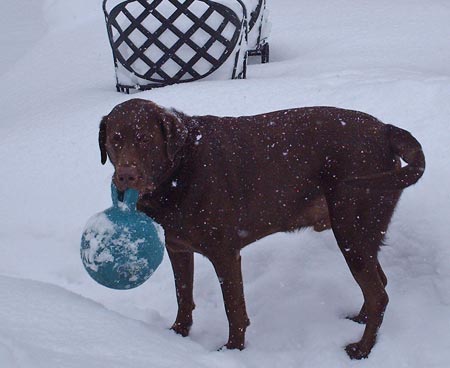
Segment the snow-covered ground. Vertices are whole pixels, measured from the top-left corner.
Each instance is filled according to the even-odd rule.
[[[89,216],[110,206],[109,189],[112,166],[101,166],[96,137],[99,121],[114,105],[132,97],[115,92],[113,65],[99,0],[2,0],[0,4],[0,81],[2,88],[0,103],[0,190],[3,194],[0,207],[0,368],[44,368],[237,367],[316,367],[381,367],[442,368],[450,366],[450,247],[448,243],[450,212],[449,171],[450,111],[450,3],[446,0],[315,0],[269,0],[272,20],[271,63],[249,65],[248,80],[198,82],[139,93],[141,97],[194,114],[240,115],[308,105],[332,105],[366,111],[382,120],[410,130],[423,145],[428,167],[421,182],[405,191],[388,232],[388,244],[379,255],[389,280],[390,303],[375,347],[367,361],[349,361],[342,347],[359,339],[364,327],[343,318],[361,307],[362,299],[330,232],[318,234],[308,230],[295,234],[275,234],[243,250],[243,268],[248,311],[252,323],[247,333],[246,351],[216,351],[227,339],[227,323],[218,283],[210,263],[196,256],[194,324],[190,338],[182,338],[167,330],[175,318],[176,304],[172,273],[167,257],[152,278],[141,287],[130,291],[113,291],[95,284],[85,272],[79,258],[80,234]]]

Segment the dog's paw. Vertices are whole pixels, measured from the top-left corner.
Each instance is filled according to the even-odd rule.
[[[347,316],[346,319],[350,320],[359,324],[366,324],[367,322],[367,315],[365,314],[361,314],[360,312],[360,314],[353,316]]]
[[[174,323],[170,329],[174,331],[176,333],[184,337],[187,337],[189,334],[191,326],[178,323]]]
[[[371,350],[367,351],[366,349],[362,349],[362,348],[359,343],[353,343],[348,345],[347,345],[345,349],[348,355],[351,359],[355,359],[358,360],[367,358]]]
[[[227,344],[224,345],[218,349],[217,350],[217,351],[234,350],[244,350],[245,346],[244,343],[236,343],[228,341]]]
[[[243,350],[245,347],[244,343],[240,344],[241,343],[232,343],[228,342],[225,346],[228,350]]]

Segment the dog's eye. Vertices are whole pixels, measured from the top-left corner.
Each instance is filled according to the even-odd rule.
[[[123,142],[123,137],[120,133],[116,133],[112,136],[111,141],[112,145],[116,148],[121,146]]]
[[[150,137],[146,135],[137,135],[137,140],[142,143],[147,144],[150,142]]]
[[[115,133],[112,138],[112,140],[114,143],[121,142],[123,138],[121,134],[119,133]]]

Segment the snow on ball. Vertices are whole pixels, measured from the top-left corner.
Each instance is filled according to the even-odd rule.
[[[112,192],[113,206],[106,210],[93,216],[88,222],[83,233],[81,241],[81,259],[86,270],[95,281],[107,287],[121,290],[134,288],[145,282],[153,273],[162,261],[164,252],[164,233],[162,227],[144,214],[136,210],[136,206],[138,198],[138,192],[130,189],[125,191],[123,201],[119,201],[117,189],[112,185]]]

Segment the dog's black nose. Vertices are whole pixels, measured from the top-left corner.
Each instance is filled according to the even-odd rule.
[[[138,177],[138,172],[136,168],[134,167],[120,167],[116,169],[116,180],[118,185],[121,189],[125,189],[131,187],[132,187],[136,184]]]

